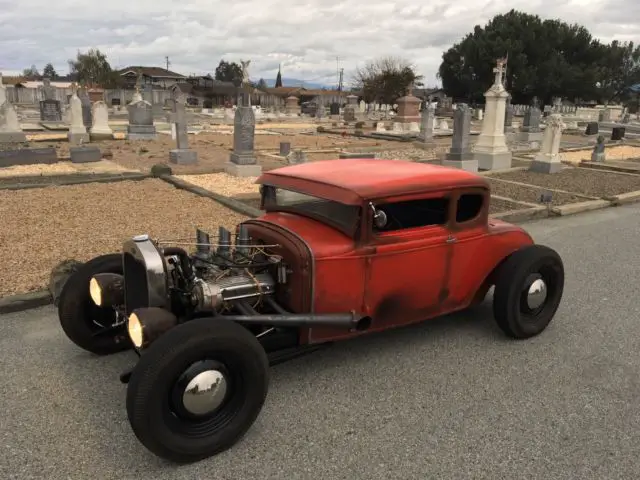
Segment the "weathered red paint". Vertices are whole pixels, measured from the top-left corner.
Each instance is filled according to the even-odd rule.
[[[522,228],[488,217],[490,186],[484,177],[457,169],[395,160],[352,159],[309,163],[286,167],[264,173],[256,182],[362,207],[360,234],[352,237],[316,220],[287,211],[270,211],[259,218],[247,222],[252,237],[282,244],[279,252],[292,267],[293,271],[284,301],[293,312],[310,311],[317,313],[355,311],[372,318],[371,332],[418,322],[466,308],[474,302],[482,299],[491,282],[491,274],[504,258],[522,246],[533,244],[533,240]],[[372,213],[368,205],[426,198],[443,195],[450,199],[449,222],[441,226],[429,226],[375,234],[372,229]],[[475,218],[462,224],[455,223],[457,200],[463,193],[480,193],[485,200],[482,210]],[[338,328],[314,328],[301,331],[301,343],[317,343],[352,337],[362,333],[345,331]]]

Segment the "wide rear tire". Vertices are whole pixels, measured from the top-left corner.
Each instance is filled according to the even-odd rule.
[[[497,268],[493,304],[494,315],[498,325],[506,335],[519,339],[525,339],[540,334],[549,324],[557,311],[563,294],[564,282],[564,267],[560,256],[551,248],[540,245],[530,245],[513,253]]]
[[[91,259],[68,278],[63,287],[58,302],[58,314],[61,326],[68,338],[78,346],[94,354],[103,355],[114,353],[133,348],[127,334],[125,323],[115,329],[104,333],[100,333],[117,321],[113,307],[99,307],[94,304],[89,293],[89,282],[92,276],[99,273],[110,273],[123,274],[122,254],[108,254]]]
[[[214,318],[201,318],[184,323],[168,331],[143,351],[128,383],[127,396],[127,412],[133,431],[142,444],[157,456],[178,463],[194,462],[219,453],[233,446],[250,428],[260,413],[268,391],[269,373],[267,355],[255,336],[242,326],[227,320]]]

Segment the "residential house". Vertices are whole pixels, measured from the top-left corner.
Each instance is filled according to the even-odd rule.
[[[187,77],[183,75],[158,67],[130,66],[118,71],[123,83],[123,88],[130,89],[135,88],[140,76],[141,86],[150,85],[158,89],[168,89],[177,83],[186,81]]]

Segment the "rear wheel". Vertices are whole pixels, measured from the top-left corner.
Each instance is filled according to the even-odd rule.
[[[560,256],[551,248],[540,245],[532,245],[519,250],[510,255],[497,270],[493,303],[494,315],[498,325],[508,336],[520,339],[530,338],[542,332],[549,324],[557,311],[563,294],[564,280],[564,267]]]
[[[89,284],[91,277],[99,273],[110,273],[123,274],[122,254],[108,254],[91,259],[69,277],[61,291],[58,303],[58,315],[63,330],[69,339],[80,347],[90,352],[101,355],[109,354],[129,349],[132,345],[128,337],[125,324],[117,315],[115,310],[111,307],[98,307],[90,297]]]
[[[242,326],[224,319],[204,318],[189,321],[170,330],[144,350],[128,384],[127,395],[127,412],[133,431],[142,444],[158,456],[179,463],[193,462],[214,455],[231,447],[242,437],[255,421],[261,410],[267,394],[269,378],[267,355],[255,336]]]

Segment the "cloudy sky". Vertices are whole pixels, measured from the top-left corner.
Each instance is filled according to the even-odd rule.
[[[60,74],[68,72],[67,60],[74,57],[76,53],[94,47],[106,53],[113,67],[120,68],[131,65],[164,66],[166,55],[171,63],[170,69],[186,75],[213,72],[221,58],[231,61],[251,58],[251,79],[274,78],[281,62],[285,77],[329,84],[336,83],[337,57],[348,82],[356,66],[382,55],[400,55],[413,62],[428,84],[435,85],[435,76],[443,51],[478,24],[483,24],[494,15],[513,8],[551,18],[581,23],[595,36],[607,41],[614,39],[640,41],[640,0],[472,0],[417,2],[413,0],[264,0],[260,1],[184,0],[180,2],[170,0],[104,1],[58,0],[52,3],[48,0],[0,1],[0,71],[7,75],[35,64],[40,71],[47,62],[52,62]]]

